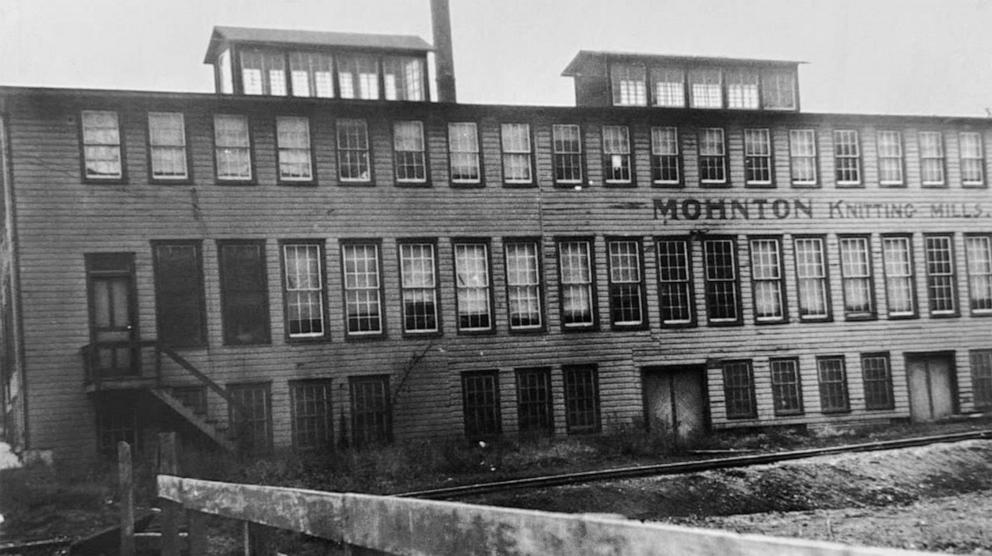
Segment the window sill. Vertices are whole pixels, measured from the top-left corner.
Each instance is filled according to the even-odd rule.
[[[684,188],[684,184],[680,182],[652,182],[651,185],[652,188],[665,189],[680,189]]]
[[[707,326],[714,327],[723,327],[740,326],[743,324],[742,320],[739,319],[735,320],[719,321],[707,320]]]
[[[348,342],[360,343],[365,342],[372,342],[387,339],[387,336],[385,332],[381,332],[372,334],[356,334],[352,333],[350,334],[346,332],[345,335],[345,341]]]
[[[452,189],[480,189],[485,188],[485,182],[458,182],[450,181],[449,184]]]
[[[711,188],[715,189],[726,188],[731,188],[732,186],[730,182],[708,182],[700,181],[700,188]]]
[[[919,315],[915,313],[913,314],[887,315],[887,319],[894,321],[905,320],[915,320],[919,319]]]
[[[942,313],[937,313],[931,312],[930,317],[934,319],[944,319],[957,318],[961,315],[956,311],[952,312]]]
[[[296,338],[287,336],[284,342],[288,345],[299,345],[318,344],[329,343],[331,339],[329,334],[325,334],[318,337],[296,337]]]
[[[505,182],[504,180],[503,185],[504,188],[513,189],[518,189],[537,188],[538,186],[536,182]]]
[[[979,311],[972,310],[970,313],[970,317],[981,318],[988,318],[992,317],[992,311],[985,310]]]
[[[660,325],[661,328],[672,329],[682,329],[693,328],[697,327],[697,323],[695,321],[681,322],[669,322],[662,321]]]
[[[546,333],[546,327],[542,325],[538,327],[526,328],[516,328],[510,327],[507,332],[512,335],[521,335],[521,336],[542,334]]]
[[[770,326],[786,324],[790,322],[788,317],[778,318],[780,319],[768,320],[761,320],[755,319],[755,326]]]
[[[859,314],[845,314],[845,321],[855,322],[864,321],[873,321],[877,320],[877,316],[873,314],[869,315]]]
[[[428,189],[432,188],[432,183],[428,181],[418,182],[397,181],[394,184],[394,186],[398,188],[411,189]]]
[[[294,187],[313,188],[318,186],[318,182],[315,180],[297,181],[293,181],[277,180],[277,186]]]
[[[636,182],[612,182],[606,181],[604,183],[604,187],[612,189],[625,189],[636,188],[637,186]]]
[[[222,186],[252,186],[256,185],[255,180],[219,180],[219,179],[215,181],[215,185]]]
[[[466,330],[457,329],[457,335],[462,336],[483,336],[494,335],[496,332],[495,328],[488,328],[490,329]]]
[[[439,330],[429,331],[403,331],[401,336],[405,339],[428,338],[436,338],[443,337],[443,330]]]
[[[818,183],[797,183],[793,182],[790,186],[794,189],[822,189],[822,185]]]
[[[776,183],[772,182],[745,182],[745,189],[777,189]]]
[[[599,330],[598,324],[593,324],[577,325],[569,326],[563,324],[561,328],[564,333],[569,333],[594,332]]]
[[[800,317],[798,321],[800,323],[828,323],[833,322],[832,316],[825,316],[823,317]]]
[[[128,185],[128,181],[125,177],[117,178],[96,178],[84,177],[82,181],[87,184],[102,185]]]
[[[840,415],[851,414],[851,408],[845,408],[843,409],[827,409],[821,410],[821,413],[827,415]]]
[[[376,184],[372,180],[366,181],[348,181],[339,179],[337,185],[345,187],[375,187]]]
[[[865,185],[862,183],[847,183],[837,182],[834,186],[838,189],[864,189]]]
[[[172,179],[166,179],[150,177],[148,182],[153,185],[170,186],[180,186],[191,185],[194,183],[192,179],[193,178]]]

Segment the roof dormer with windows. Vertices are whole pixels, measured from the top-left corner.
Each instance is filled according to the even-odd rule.
[[[798,65],[803,62],[766,60],[654,55],[580,51],[561,74],[574,78],[577,106],[644,106],[671,108],[765,110],[799,111]]]
[[[427,70],[427,53],[432,50],[431,45],[418,37],[407,35],[382,35],[305,31],[295,31],[216,26],[213,31],[204,62],[214,66],[215,90],[220,94],[334,98],[370,100],[430,101]]]

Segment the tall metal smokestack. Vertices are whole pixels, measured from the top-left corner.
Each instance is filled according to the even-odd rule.
[[[449,8],[449,0],[431,0],[432,27],[435,51],[435,63],[437,75],[438,102],[456,102],[456,95]]]

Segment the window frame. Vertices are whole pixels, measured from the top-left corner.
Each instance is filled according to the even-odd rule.
[[[153,281],[155,292],[155,308],[157,336],[159,340],[174,348],[191,348],[206,347],[208,343],[204,272],[203,265],[202,240],[150,240],[153,263]],[[189,246],[194,248],[197,268],[197,275],[196,279],[199,291],[194,293],[199,306],[198,311],[200,322],[200,327],[196,341],[188,344],[179,345],[162,337],[162,333],[167,327],[163,326],[163,307],[174,306],[174,304],[165,302],[162,295],[158,272],[166,266],[160,261],[158,248],[165,246]]]
[[[754,380],[753,363],[751,359],[722,360],[720,367],[724,398],[724,404],[725,416],[728,421],[747,420],[757,419],[758,415]],[[747,384],[743,386],[734,386],[733,391],[747,389],[746,398],[737,397],[738,401],[746,400],[748,404],[747,411],[731,411],[731,388],[728,376],[733,366],[743,365]]]
[[[958,135],[959,149],[959,162],[961,174],[961,182],[962,188],[968,188],[983,189],[988,187],[986,179],[986,166],[985,147],[982,133],[977,131],[960,131]],[[965,176],[965,161],[978,161],[978,167],[980,175],[979,180],[967,180]],[[973,136],[977,139],[978,157],[965,157],[965,136]]]
[[[455,303],[456,329],[458,335],[482,335],[491,334],[496,331],[496,317],[495,312],[491,241],[487,238],[455,237],[451,239],[453,283],[455,292]],[[482,246],[484,250],[486,276],[487,280],[485,285],[488,320],[488,325],[484,327],[462,327],[461,322],[461,301],[458,293],[460,288],[458,277],[459,272],[457,263],[459,246]],[[473,286],[472,289],[478,289],[478,286]]]
[[[650,102],[649,98],[647,68],[644,64],[633,62],[618,62],[609,64],[609,81],[610,85],[612,106],[624,107],[633,106],[647,107]],[[623,90],[623,83],[634,83],[634,90],[633,95],[635,102],[623,102],[624,93]],[[639,71],[641,90],[636,90],[638,81],[628,78],[631,74],[630,70]],[[626,70],[623,77],[619,76],[618,73],[621,69]],[[643,102],[636,102],[638,95],[643,97]]]
[[[639,236],[609,236],[605,238],[606,244],[607,266],[611,330],[639,330],[647,328],[649,324],[647,310],[643,248],[643,238]],[[640,315],[639,321],[616,321],[616,311],[621,310],[615,299],[621,284],[635,284],[635,282],[617,282],[614,277],[613,245],[630,244],[634,246],[637,259],[636,264],[636,269],[638,276],[636,283],[636,289],[638,297],[637,304]]]
[[[273,427],[271,381],[259,381],[255,382],[240,382],[227,384],[226,389],[229,396],[235,400],[237,405],[228,403],[228,416],[231,430],[240,442],[241,434],[238,430],[239,425],[249,424],[264,420],[265,445],[259,448],[254,445],[255,435],[253,434],[253,443],[249,451],[253,454],[264,454],[271,453],[273,448]],[[253,391],[261,392],[264,397],[264,419],[259,419],[254,415],[241,415],[242,412],[248,411],[244,406],[243,400],[237,397],[242,393],[247,393]],[[249,423],[238,422],[245,417],[249,417]],[[252,428],[256,425],[251,424]]]
[[[560,326],[563,331],[587,331],[598,330],[599,326],[595,246],[595,238],[588,236],[560,236],[555,238],[555,247],[556,251],[559,295],[559,306]],[[590,313],[589,322],[575,323],[566,322],[565,309],[565,288],[572,284],[563,281],[562,247],[564,243],[575,244],[584,243],[587,247],[587,258],[589,265],[589,281],[586,286],[590,296]]]
[[[427,139],[423,120],[393,120],[391,128],[393,171],[396,186],[413,187],[420,186],[431,187],[431,169]],[[399,150],[397,142],[398,138],[397,127],[401,124],[419,124],[421,150]],[[401,153],[411,153],[415,156],[419,153],[420,162],[424,173],[423,178],[416,178],[400,177],[400,169],[407,166],[405,162],[401,164]]]
[[[835,414],[850,413],[851,407],[848,379],[846,369],[846,357],[843,355],[816,356],[817,380],[820,399],[820,409],[822,414]],[[824,381],[822,363],[829,361],[840,361],[840,380],[836,381]],[[825,402],[830,401],[829,396],[836,392],[829,392],[830,385],[838,385],[840,389],[839,393],[842,397],[843,405],[831,405]]]
[[[499,376],[499,372],[496,368],[491,370],[466,371],[461,373],[462,414],[463,426],[465,437],[471,440],[494,438],[502,435],[502,421]],[[491,379],[492,392],[482,391],[483,396],[490,394],[493,399],[491,405],[477,404],[470,405],[470,391],[468,387],[468,382],[474,379]],[[489,416],[492,420],[495,429],[491,431],[475,430],[470,425],[473,420],[469,420],[470,410],[491,412]]]
[[[223,345],[227,346],[250,345],[270,345],[272,340],[271,327],[271,314],[270,310],[271,300],[269,295],[268,272],[268,266],[265,239],[225,239],[216,241],[218,261],[219,296],[220,300]],[[263,331],[265,337],[255,341],[233,341],[236,336],[229,328],[231,321],[229,314],[231,309],[228,305],[230,299],[224,286],[225,278],[224,248],[229,245],[240,246],[255,246],[259,251],[259,267],[258,271],[259,283],[259,291],[263,297],[263,312],[260,319],[264,324]]]
[[[122,119],[119,111],[98,109],[94,110],[85,109],[80,111],[78,134],[80,153],[80,174],[83,182],[95,184],[105,183],[112,184],[124,184],[128,183],[126,158]],[[86,124],[85,120],[87,114],[102,114],[113,114],[116,122],[117,138],[117,143],[86,143]],[[116,147],[118,157],[119,171],[117,176],[90,175],[88,168],[87,147],[91,146],[100,147]]]
[[[943,132],[930,130],[920,130],[917,135],[921,184],[922,188],[946,188],[948,185],[948,180],[946,162],[946,155],[947,155]],[[925,157],[923,136],[933,137],[937,138],[936,146],[937,150],[936,154]],[[940,174],[940,180],[927,180],[925,163],[929,161],[935,162]]]
[[[397,53],[395,54],[385,54],[380,57],[378,62],[382,92],[379,98],[392,102],[429,102],[428,69],[426,59],[422,56]],[[411,61],[416,62],[418,79],[416,83],[407,82],[404,75],[402,86],[398,86],[400,80],[395,80],[396,84],[391,92],[387,84],[387,75],[397,75],[387,71],[387,64],[394,63],[410,63]],[[411,95],[411,91],[415,91],[419,95]],[[390,98],[390,93],[394,94],[396,98]],[[400,69],[406,71],[401,65]],[[400,94],[402,90],[404,94]]]
[[[378,238],[341,238],[339,242],[340,268],[341,275],[342,313],[345,337],[345,341],[359,341],[367,339],[379,339],[387,336],[387,321],[384,306],[384,285],[382,269],[382,240]],[[356,291],[375,290],[378,294],[377,304],[378,308],[379,329],[367,331],[358,330],[352,331],[349,326],[348,297],[349,290],[347,286],[345,249],[356,246],[375,247],[376,275],[378,284],[378,288],[366,288],[356,289]]]
[[[698,128],[697,148],[698,146],[698,166],[700,186],[704,188],[728,188],[732,186],[728,170],[728,154],[726,132],[724,128],[716,127]],[[704,154],[703,149],[705,142],[706,135],[710,132],[716,132],[718,131],[720,135],[720,142],[718,143],[721,149],[719,154]],[[719,166],[722,177],[719,179],[707,178],[702,177],[707,174],[705,166],[708,166],[709,159],[719,159]]]
[[[485,183],[484,177],[484,169],[483,152],[478,123],[474,121],[449,121],[447,124],[447,142],[449,181],[451,187],[484,187]],[[452,132],[455,126],[471,126],[473,130],[473,134],[475,145],[475,151],[453,151]],[[478,177],[474,178],[455,178],[455,155],[471,156],[474,155],[475,167]]]
[[[688,95],[687,76],[684,68],[676,66],[652,66],[649,70],[649,101],[651,105],[655,107],[684,108],[688,107]],[[661,83],[672,84],[677,83],[681,90],[678,96],[678,102],[662,103],[658,100],[669,95],[659,95],[658,84]],[[677,81],[663,81],[659,79],[662,75],[666,76],[677,71],[681,79]]]
[[[955,243],[955,233],[923,233],[924,264],[926,271],[928,307],[930,318],[951,318],[960,316],[960,302],[958,298],[958,274],[956,266]],[[953,304],[953,308],[949,310],[934,310],[934,296],[932,290],[933,279],[937,276],[931,270],[931,264],[929,242],[941,238],[946,239],[948,247],[948,260],[950,267],[950,299]]]
[[[837,234],[838,258],[844,306],[844,316],[847,321],[877,320],[877,300],[875,286],[875,274],[871,236],[864,234]],[[846,241],[863,241],[865,249],[865,260],[867,267],[867,275],[849,276],[845,269],[845,250],[844,246]],[[848,290],[846,286],[849,280],[865,280],[867,284],[867,300],[870,306],[867,311],[856,311],[849,308]]]
[[[441,297],[439,293],[440,285],[440,271],[437,242],[436,238],[403,238],[396,241],[396,250],[399,278],[398,282],[400,297],[400,315],[401,329],[404,336],[411,337],[438,336],[443,335]],[[403,258],[403,250],[404,246],[429,246],[431,250],[432,262],[431,266],[433,283],[433,288],[408,288],[404,285]],[[407,322],[406,289],[431,289],[433,293],[434,321],[435,325],[434,329],[407,329]]]
[[[792,70],[775,68],[765,68],[760,71],[760,105],[762,110],[795,111],[799,111],[799,95],[796,70]],[[775,106],[768,102],[769,94],[765,91],[771,91],[772,77],[774,76],[776,97],[782,97],[781,84],[788,81],[791,94],[791,103],[787,106]]]
[[[585,153],[582,127],[578,124],[556,124],[551,125],[551,138],[552,172],[553,180],[556,187],[563,187],[567,188],[571,187],[582,186],[586,185],[587,173],[585,167]],[[578,143],[578,151],[559,151],[557,146],[560,142],[556,137],[558,129],[573,128],[576,130],[576,139]],[[575,168],[579,173],[578,178],[574,178],[564,179],[559,177],[559,161],[565,159],[558,159],[566,156],[571,157],[575,157]]]
[[[594,364],[566,364],[562,366],[563,401],[567,434],[593,434],[601,431],[601,405],[598,370],[598,365]],[[576,423],[576,413],[587,412],[591,413],[591,424],[582,424]],[[587,381],[591,387],[590,396],[584,397],[574,396]],[[580,373],[589,373],[589,380],[577,380]],[[575,407],[590,399],[591,407],[583,408]]]
[[[546,366],[539,366],[535,367],[514,368],[518,421],[518,433],[522,436],[553,436],[555,431],[553,387],[551,379],[551,368]],[[522,394],[524,386],[521,380],[528,375],[539,376],[543,384],[539,387],[544,394],[545,399],[524,400]],[[537,427],[523,428],[525,408],[532,405],[538,412],[542,411],[547,419],[547,423],[539,423]]]
[[[608,187],[636,187],[636,176],[634,150],[629,126],[624,124],[619,125],[605,124],[600,127],[601,135],[601,140],[604,184]],[[623,131],[619,139],[626,142],[626,151],[613,152],[608,149],[607,138],[607,129]],[[622,178],[609,177],[614,174],[613,157],[618,157],[621,162],[620,169],[621,174],[625,165],[626,167],[627,178]]]
[[[658,296],[660,324],[662,328],[682,328],[695,327],[697,323],[697,315],[695,299],[695,286],[693,262],[692,242],[690,236],[656,236],[654,240],[655,258],[658,281]],[[663,280],[662,276],[661,243],[680,243],[684,248],[683,259],[685,263],[685,280]],[[686,308],[689,318],[685,320],[666,320],[663,305],[664,296],[663,291],[665,283],[685,284],[685,299],[687,303]]]
[[[357,51],[339,52],[334,58],[334,82],[336,86],[337,98],[347,100],[378,101],[384,99],[384,73],[379,55]],[[361,72],[351,70],[357,70],[362,61],[371,61],[374,66],[375,87],[369,89],[370,96],[362,96]],[[341,76],[346,73],[351,75],[350,90],[349,96],[345,96],[345,90],[343,86]],[[355,62],[348,68],[346,62]]]
[[[276,152],[276,166],[277,184],[282,185],[317,185],[317,180],[315,158],[315,153],[311,130],[311,122],[309,116],[291,115],[276,115],[274,121],[274,145]],[[307,145],[305,149],[298,147],[284,147],[279,144],[279,121],[295,120],[304,121],[306,125]],[[301,178],[288,177],[283,174],[282,163],[282,153],[289,150],[300,151],[305,151],[308,157],[309,177]]]
[[[754,188],[775,188],[774,145],[770,128],[746,128],[743,130],[744,148],[744,165],[745,187]],[[763,155],[748,152],[749,146],[749,137],[756,133],[759,136],[763,135],[767,152]],[[751,178],[751,172],[760,172],[761,170],[755,168],[755,164],[763,160],[767,167],[768,180],[757,180]]]
[[[351,437],[352,445],[359,447],[380,444],[387,444],[393,441],[393,403],[390,385],[390,376],[385,374],[374,374],[372,375],[353,375],[348,377],[349,389],[349,400],[351,428]],[[382,402],[382,408],[375,408],[364,413],[373,414],[383,411],[383,425],[381,430],[373,430],[377,437],[371,440],[365,438],[359,439],[355,432],[359,430],[358,423],[360,413],[358,409],[358,400],[356,395],[357,387],[365,385],[373,385],[376,384],[381,385],[384,395]],[[374,429],[379,428],[375,423]],[[362,427],[363,432],[366,427]]]
[[[990,302],[988,307],[976,307],[976,291],[973,270],[973,264],[972,251],[969,244],[973,240],[984,240],[985,244],[985,250],[988,261],[992,261],[992,233],[969,232],[964,234],[964,243],[966,259],[966,267],[968,287],[969,307],[971,316],[992,316],[992,291],[988,292]],[[990,264],[990,269],[982,273],[988,282],[992,283],[992,264]],[[992,290],[992,284],[988,287]]]
[[[333,380],[328,378],[290,380],[289,385],[291,416],[291,437],[293,449],[298,452],[319,452],[323,450],[329,451],[333,446],[334,442],[333,409]],[[324,414],[300,415],[301,390],[308,388],[321,388],[323,395],[323,400],[316,401],[323,407]],[[301,419],[319,419],[322,416],[324,420],[322,426],[317,427],[316,436],[321,437],[312,445],[300,441],[304,431],[301,431],[300,423]]]
[[[214,156],[214,176],[216,185],[255,185],[257,172],[254,150],[255,142],[250,117],[242,114],[214,113],[212,119],[212,136]],[[247,147],[234,147],[226,146],[221,147],[217,145],[217,122],[219,117],[241,118],[245,123],[247,139]],[[248,167],[249,175],[245,177],[237,177],[229,178],[220,176],[220,149],[232,149],[234,148],[243,148],[247,150],[248,156]]]
[[[769,361],[769,372],[772,394],[774,415],[778,417],[793,416],[800,416],[804,414],[803,390],[802,385],[802,376],[799,357],[771,357]],[[782,375],[776,372],[776,365],[784,363],[791,364],[792,380],[788,381],[775,380]],[[784,407],[788,402],[790,406],[793,397],[796,407]]]
[[[792,188],[820,188],[820,166],[819,151],[817,143],[817,134],[815,128],[803,128],[799,129],[789,129],[789,150],[790,172],[790,180]],[[813,174],[813,180],[797,180],[797,159],[806,160],[811,160],[811,166]],[[808,133],[810,137],[810,145],[812,148],[812,154],[797,154],[795,147],[797,144],[796,137]]]
[[[760,325],[769,324],[781,324],[789,322],[788,300],[785,271],[784,253],[782,236],[774,235],[749,235],[748,240],[748,246],[752,300],[752,307],[755,323]],[[775,266],[778,274],[777,278],[756,278],[755,266],[754,247],[757,242],[772,242],[776,250],[777,263]],[[772,317],[758,317],[758,290],[757,286],[759,282],[777,282],[777,287],[779,299],[780,315]]]
[[[302,49],[292,49],[287,52],[287,69],[289,96],[293,98],[337,98],[337,89],[336,85],[337,77],[336,60],[333,54],[314,50]],[[321,72],[315,70],[312,62],[312,57],[318,57],[318,61],[326,61],[330,76],[330,95],[318,95],[318,79],[316,74]],[[307,89],[307,95],[302,95],[295,84],[294,69],[294,57],[304,57],[307,62],[307,68],[298,70],[297,71],[306,73]]]
[[[502,179],[504,187],[537,187],[537,183],[534,156],[534,134],[530,123],[512,122],[500,122],[500,166]],[[509,126],[526,126],[526,135],[528,143],[528,151],[508,151],[506,141],[505,130]],[[507,156],[522,156],[527,157],[527,165],[529,176],[527,180],[509,179],[506,172]]]
[[[881,235],[881,239],[883,275],[885,285],[887,318],[891,320],[919,318],[916,271],[913,238],[912,233],[887,233]],[[900,240],[905,242],[909,272],[908,276],[900,276],[890,277],[887,244],[889,240]],[[892,311],[892,302],[893,298],[890,286],[889,279],[900,279],[905,280],[908,278],[908,290],[910,297],[911,311],[907,312],[903,311],[897,312]]]
[[[758,110],[762,108],[761,95],[761,80],[759,71],[743,67],[726,70],[724,70],[724,86],[726,98],[726,108],[734,110]],[[753,77],[754,97],[752,106],[748,102],[748,87],[752,84],[748,79],[749,76]],[[735,88],[739,89],[739,93],[740,97],[735,106]]]
[[[716,110],[726,108],[726,103],[724,97],[724,78],[722,69],[718,67],[697,67],[695,68],[689,68],[686,72],[688,85],[689,101],[689,107],[695,109],[703,109]],[[697,102],[697,94],[694,87],[697,83],[706,88],[705,95],[701,97],[702,101]],[[715,73],[717,79],[715,84],[708,79],[702,80],[698,80],[694,78],[694,74],[698,76]],[[712,100],[709,96],[714,92],[713,86],[717,92],[717,105],[709,104]]]
[[[240,84],[240,94],[247,96],[264,96],[285,97],[290,95],[290,86],[291,77],[288,68],[288,61],[285,52],[279,49],[251,45],[240,47],[236,50],[237,60],[237,72]],[[245,78],[246,55],[254,55],[259,57],[260,64],[259,71],[259,92],[249,92]],[[281,73],[283,93],[273,93],[272,76],[277,70]],[[276,68],[270,64],[274,61],[278,61],[281,67]]]
[[[542,237],[504,237],[503,242],[505,284],[507,299],[507,320],[509,332],[513,334],[543,332],[547,331],[547,319],[543,257],[543,246]],[[537,285],[517,286],[511,283],[509,272],[509,264],[508,247],[528,244],[533,245],[535,250],[537,276],[538,280]],[[512,287],[537,287],[538,316],[541,324],[535,326],[513,326],[511,291]]]
[[[681,188],[684,184],[683,158],[677,126],[652,126],[650,130],[651,138],[650,156],[651,160],[651,182],[653,187],[672,188]],[[656,152],[658,146],[656,131],[664,132],[669,129],[674,135],[674,153],[662,153]],[[666,180],[661,178],[666,167],[666,158],[674,157],[674,170],[677,175],[675,180]]]
[[[320,341],[330,340],[329,320],[329,302],[327,288],[328,281],[326,263],[327,259],[324,239],[285,239],[278,242],[280,255],[281,285],[283,301],[284,340],[288,343],[302,343]],[[319,304],[321,312],[322,331],[318,334],[304,334],[300,333],[293,335],[290,324],[290,291],[288,287],[287,276],[288,272],[286,251],[289,246],[317,247],[318,279],[320,283],[319,295],[320,297]]]
[[[864,188],[864,183],[862,153],[860,142],[860,135],[857,129],[834,129],[832,133],[833,143],[834,171],[834,183],[837,188]],[[854,162],[853,171],[857,173],[856,179],[840,179],[840,160],[849,160]],[[839,151],[843,144],[839,137],[850,134],[851,141],[849,145],[854,151],[854,154],[841,154]],[[850,169],[845,169],[845,171],[850,171]]]
[[[374,185],[375,181],[375,173],[374,162],[371,138],[367,119],[363,118],[335,118],[334,129],[336,161],[337,163],[337,178],[339,185],[347,185],[370,186]],[[353,153],[351,152],[364,153],[365,160],[368,170],[368,179],[362,178],[344,177],[342,172],[344,167],[342,163],[342,153]],[[361,122],[363,128],[365,133],[365,149],[353,148],[343,148],[341,138],[341,126],[342,122],[346,122],[350,124],[356,122]]]
[[[902,188],[906,188],[905,153],[903,137],[901,131],[884,129],[886,130],[876,130],[875,134],[878,163],[878,179],[880,187]],[[899,173],[899,180],[887,180],[883,178],[883,160],[894,160]],[[895,141],[893,144],[896,151],[894,154],[883,154],[883,137],[887,135],[894,137]]]
[[[707,326],[738,326],[743,324],[743,316],[741,294],[741,279],[739,261],[739,248],[737,236],[727,235],[714,235],[706,238],[702,241],[703,269],[703,278],[705,290],[704,297],[706,304]],[[714,242],[727,242],[731,245],[730,260],[733,267],[734,277],[730,279],[711,279],[707,262],[707,245]],[[722,317],[713,317],[712,306],[710,302],[710,289],[711,283],[725,283],[732,282],[732,292],[735,297],[734,302],[735,314],[734,318]]]
[[[970,373],[972,382],[973,402],[976,410],[987,410],[992,408],[992,349],[973,349],[969,351]]]
[[[864,397],[865,409],[868,411],[882,411],[895,409],[895,403],[893,389],[893,378],[891,370],[891,361],[889,352],[870,352],[860,354],[861,367],[864,392]],[[869,378],[865,361],[870,359],[883,359],[885,363],[885,375],[882,379],[876,378]],[[877,388],[879,383],[883,389],[884,398],[883,403],[877,403],[869,393],[873,388]]]
[[[193,183],[193,169],[190,163],[191,158],[190,147],[190,137],[188,127],[185,122],[185,113],[181,111],[176,112],[156,111],[147,111],[146,116],[146,129],[148,176],[149,183],[167,185],[171,184],[182,185]],[[182,128],[184,165],[185,175],[176,177],[156,176],[154,165],[154,151],[156,146],[152,144],[152,130],[151,115],[179,115]],[[175,145],[166,146],[159,145],[158,147],[179,148]]]
[[[827,240],[825,235],[795,234],[791,236],[794,259],[794,267],[796,280],[797,310],[799,322],[833,322],[833,317],[830,273],[829,266]],[[822,268],[822,277],[805,277],[800,274],[800,259],[797,245],[798,241],[817,241],[819,245],[820,264]],[[803,280],[819,280],[822,284],[824,311],[823,315],[808,316],[804,314],[803,303]]]

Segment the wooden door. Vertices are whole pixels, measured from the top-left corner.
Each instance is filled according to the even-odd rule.
[[[953,415],[955,411],[955,386],[953,354],[941,353],[906,355],[906,365],[910,398],[910,413],[912,421],[931,421]]]
[[[139,354],[137,345],[138,339],[136,322],[133,265],[133,254],[129,253],[87,254],[87,270],[90,316],[90,364],[93,371],[100,377],[126,376],[139,373]]]
[[[700,367],[657,367],[646,369],[642,372],[646,415],[649,430],[656,434],[670,435],[677,441],[684,441],[698,436],[706,431],[708,425],[706,415],[704,382],[705,370]]]

